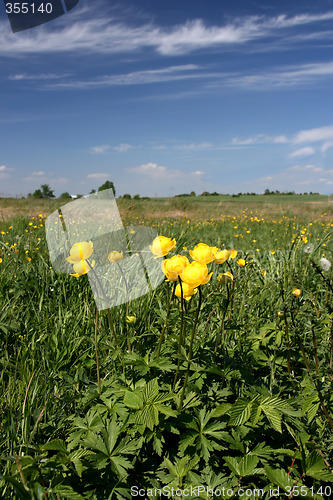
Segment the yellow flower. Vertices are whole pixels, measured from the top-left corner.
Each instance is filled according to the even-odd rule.
[[[190,300],[192,296],[196,293],[197,293],[197,288],[194,288],[188,285],[187,283],[183,282],[182,281],[183,298],[188,301],[189,300]],[[179,283],[176,287],[175,291],[175,295],[180,298],[181,298],[181,288]]]
[[[221,249],[219,247],[213,246],[215,247],[210,247],[212,252],[213,252],[214,257],[216,253],[217,252]]]
[[[202,243],[200,243],[195,246],[193,250],[189,250],[189,253],[193,260],[194,260],[203,264],[207,264],[213,261],[214,259],[214,255],[212,251],[211,247],[206,244]]]
[[[198,287],[199,285],[206,284],[210,279],[213,273],[208,274],[208,269],[206,265],[200,262],[195,261],[190,264],[184,268],[180,275],[181,279],[191,287],[194,288]]]
[[[227,272],[225,273],[220,273],[217,278],[218,282],[223,285],[229,283],[233,281],[233,276],[231,272]]]
[[[276,253],[275,250],[271,250],[270,253],[273,255]]]
[[[266,275],[266,272],[263,268],[261,271],[261,275],[264,276]]]
[[[176,245],[176,240],[163,236],[159,236],[154,239],[153,243],[149,247],[151,252],[156,256],[161,257],[166,255],[171,251],[175,249]]]
[[[3,261],[1,257],[0,258],[0,263],[4,262]]]
[[[238,258],[237,264],[240,266],[245,266],[246,262],[245,260],[240,258],[239,260]]]
[[[216,253],[214,257],[214,261],[219,264],[221,264],[228,260],[228,259],[230,255],[230,251],[225,249]]]
[[[162,270],[166,276],[169,281],[177,281],[180,274],[185,267],[189,265],[189,262],[186,256],[182,256],[178,254],[169,259],[163,260],[161,263]]]
[[[298,298],[301,294],[302,293],[300,289],[295,288],[292,290],[292,294],[296,296]]]
[[[122,250],[121,252],[115,251],[111,251],[108,256],[108,260],[112,263],[117,263],[115,262],[119,261],[123,259],[123,254]]]
[[[233,259],[236,257],[238,252],[234,249],[231,249],[230,252],[230,258]]]
[[[129,324],[134,324],[136,321],[136,316],[134,315],[127,315],[126,318],[126,323]]]
[[[71,276],[78,277],[88,273],[88,272],[92,269],[90,268],[95,266],[95,262],[94,260],[90,263],[89,263],[85,260],[79,260],[81,261],[77,262],[73,265],[73,269],[75,273],[76,274],[71,274]]]
[[[67,261],[72,264],[78,263],[87,259],[90,257],[93,251],[93,244],[90,240],[89,242],[83,241],[85,242],[79,242],[73,245],[70,251],[70,257],[66,258]]]

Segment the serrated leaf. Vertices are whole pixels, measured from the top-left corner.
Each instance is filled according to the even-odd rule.
[[[135,409],[141,409],[143,406],[143,401],[140,395],[135,392],[133,392],[126,390],[125,393],[123,402],[125,406]]]
[[[264,468],[266,476],[267,476],[270,482],[277,486],[279,486],[282,491],[286,491],[287,486],[288,487],[292,488],[294,485],[295,481],[283,470],[277,469],[273,469],[268,466],[265,466]]]
[[[263,406],[262,409],[269,421],[273,428],[280,433],[282,433],[281,423],[282,421],[282,417],[281,413],[277,410],[273,408],[268,406]]]
[[[235,404],[232,407],[230,411],[230,415],[229,424],[232,425],[238,426],[243,424],[249,419],[251,414],[252,402],[242,398],[237,400]]]
[[[66,445],[64,441],[60,439],[55,439],[57,440],[53,440],[45,444],[41,447],[43,450],[52,451],[60,451],[66,453],[67,453],[67,449]]]

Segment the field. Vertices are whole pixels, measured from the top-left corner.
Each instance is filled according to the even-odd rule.
[[[328,499],[333,496],[333,301],[332,252],[333,205],[329,197],[312,195],[304,196],[273,195],[269,196],[217,196],[117,201],[124,225],[151,227],[166,238],[164,262],[178,254],[208,270],[187,288],[186,267],[181,271],[182,281],[172,274],[148,295],[98,313],[87,275],[76,277],[52,269],[45,237],[45,217],[63,204],[58,200],[0,200],[0,334],[2,339],[0,386],[0,497],[6,499],[82,499],[93,500],[178,497],[197,498],[302,498]],[[79,257],[89,260],[91,255],[83,245]]]

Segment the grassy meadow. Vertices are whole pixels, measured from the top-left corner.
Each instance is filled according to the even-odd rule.
[[[0,497],[6,499],[44,499],[95,500],[174,497],[234,499],[304,498],[327,499],[333,497],[333,281],[332,254],[333,204],[328,196],[217,196],[117,201],[124,225],[145,225],[176,242],[164,259],[180,254],[192,262],[195,246],[202,242],[214,248],[207,266],[210,277],[189,294],[184,279],[179,297],[174,294],[179,281],[165,281],[149,294],[108,310],[97,312],[88,277],[56,273],[50,262],[45,236],[45,218],[64,203],[58,200],[0,199],[0,331],[2,348],[0,358]],[[219,260],[217,249],[232,251]]]

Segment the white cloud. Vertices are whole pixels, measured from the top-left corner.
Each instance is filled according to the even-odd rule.
[[[234,145],[246,145],[259,144],[270,143],[274,144],[283,143],[287,143],[288,141],[287,137],[283,135],[275,136],[270,136],[263,134],[258,134],[258,135],[244,139],[233,138],[232,143]]]
[[[324,155],[328,149],[333,147],[333,141],[328,141],[324,143],[321,148],[321,151]]]
[[[181,171],[177,170],[168,169],[168,168],[164,166],[160,166],[154,163],[148,163],[140,166],[131,168],[127,168],[126,170],[131,173],[142,175],[153,178],[161,179],[162,178],[175,178],[179,177],[183,175]]]
[[[328,141],[333,140],[333,126],[327,126],[323,127],[306,130],[301,131],[294,137],[293,142],[297,143],[308,142]]]
[[[1,165],[0,168],[0,179],[10,178],[9,172],[13,170],[13,168],[10,168],[4,165]]]
[[[197,143],[199,144],[194,143],[175,146],[175,149],[180,150],[203,150],[208,149],[212,147],[212,144],[208,142],[205,142],[201,143]]]
[[[299,149],[289,154],[288,157],[291,158],[307,156],[313,155],[315,152],[315,150],[311,147],[306,147]]]
[[[123,143],[116,146],[113,149],[118,152],[126,152],[131,149],[133,148],[133,146],[129,144],[125,143]]]
[[[44,176],[46,175],[45,172],[41,171],[35,171],[30,175],[35,176]]]
[[[19,55],[26,53],[66,53],[70,52],[91,53],[131,53],[146,48],[150,48],[163,55],[174,55],[187,54],[196,50],[219,48],[243,44],[253,40],[259,40],[268,36],[283,37],[286,29],[300,27],[308,24],[325,22],[333,19],[333,12],[329,11],[323,14],[303,14],[290,17],[282,15],[276,17],[252,16],[237,18],[234,22],[224,25],[209,26],[199,19],[189,21],[183,24],[167,28],[148,23],[138,26],[131,26],[116,22],[113,16],[98,17],[93,18],[91,13],[87,21],[87,12],[85,11],[86,18],[80,17],[82,11],[78,11],[75,17],[67,16],[57,25],[61,28],[55,29],[46,25],[41,26],[38,30],[29,30],[20,34],[20,36],[10,33],[8,22],[3,21],[0,26],[0,52],[6,56]]]
[[[110,176],[110,174],[108,173],[91,173],[93,174],[88,174],[87,177],[88,179],[101,180],[107,180]]]
[[[106,151],[110,149],[110,146],[108,145],[101,145],[97,146],[91,147],[90,151],[95,154],[102,154],[106,152]]]

